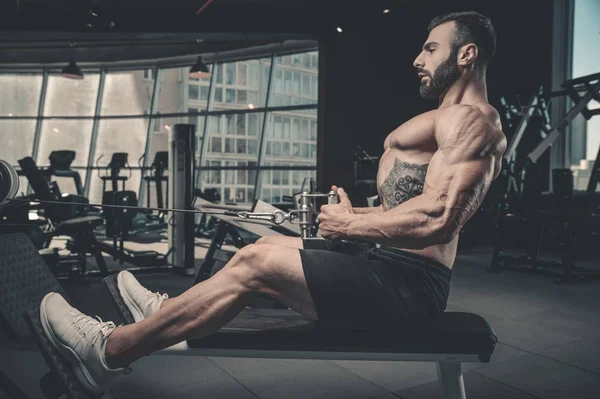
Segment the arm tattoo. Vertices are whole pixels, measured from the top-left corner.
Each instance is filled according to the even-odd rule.
[[[428,165],[419,165],[400,161],[398,158],[396,158],[392,169],[380,188],[382,199],[387,206],[388,210],[393,208],[406,201],[423,193],[423,188]]]

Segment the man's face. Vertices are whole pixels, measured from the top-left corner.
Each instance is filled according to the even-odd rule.
[[[415,60],[413,64],[418,70],[419,77],[421,80],[420,93],[423,98],[430,99],[434,99],[438,98],[460,78],[460,71],[457,64],[457,54],[451,52],[451,40],[453,36],[454,26],[454,22],[448,22],[438,26],[431,31],[423,47],[422,51]]]

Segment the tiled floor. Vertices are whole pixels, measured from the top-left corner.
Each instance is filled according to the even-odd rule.
[[[448,310],[475,312],[485,317],[494,327],[500,342],[489,364],[465,364],[463,369],[467,398],[600,398],[600,282],[585,282],[572,285],[556,285],[551,277],[509,271],[493,274],[486,272],[491,255],[489,248],[467,248],[460,253],[454,269]],[[134,373],[114,383],[111,396],[119,399],[132,397],[159,398],[336,398],[416,399],[441,397],[434,363],[284,360],[179,357],[168,355],[153,355],[134,363]],[[16,381],[31,398],[43,397],[36,383],[48,369],[40,354],[34,351],[5,350],[0,351],[0,369]],[[95,282],[87,286],[71,286],[66,289],[77,304],[91,313],[104,299],[98,289],[99,283]],[[173,296],[185,289],[190,280],[179,277],[158,278],[154,276],[146,276],[139,279],[152,290],[167,291]],[[108,307],[95,312],[110,318],[114,314]]]

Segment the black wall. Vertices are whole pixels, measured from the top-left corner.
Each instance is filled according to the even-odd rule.
[[[505,96],[510,100],[520,93],[524,102],[528,101],[532,91],[542,85],[549,88],[551,79],[551,58],[552,2],[547,0],[463,1],[422,1],[394,8],[391,13],[383,15],[380,8],[366,9],[346,13],[331,21],[331,25],[321,43],[321,121],[320,161],[318,174],[320,190],[327,190],[332,183],[349,188],[353,183],[353,154],[358,144],[372,155],[380,155],[383,150],[383,141],[392,130],[416,115],[437,106],[437,101],[423,100],[418,93],[419,82],[412,64],[427,36],[426,27],[433,17],[444,12],[474,10],[490,17],[497,31],[497,53],[488,70],[488,92],[490,104],[499,107],[499,96]],[[334,28],[338,23],[344,28],[343,34],[337,33]]]

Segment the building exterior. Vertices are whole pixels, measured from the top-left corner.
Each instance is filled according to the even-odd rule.
[[[90,202],[97,203],[102,199],[102,183],[101,178],[113,152],[128,152],[130,169],[122,172],[128,179],[126,189],[139,192],[140,202],[145,203],[146,188],[142,181],[142,166],[151,164],[157,151],[168,151],[168,132],[175,123],[192,123],[196,125],[196,186],[201,189],[215,188],[226,202],[248,203],[257,197],[274,204],[282,201],[282,197],[298,191],[305,177],[316,177],[317,100],[318,96],[318,60],[316,50],[297,54],[273,55],[263,58],[211,64],[212,78],[196,79],[188,77],[189,67],[161,68],[120,71],[88,71],[83,80],[68,80],[56,73],[0,74],[0,84],[5,94],[0,101],[0,123],[2,127],[0,157],[14,164],[22,157],[33,156],[39,166],[48,166],[48,157],[53,150],[69,149],[77,151],[73,167],[81,173]],[[57,178],[62,192],[75,192],[74,184],[67,179]],[[151,205],[156,203],[154,186],[151,184]],[[289,169],[304,166],[304,170]]]

